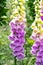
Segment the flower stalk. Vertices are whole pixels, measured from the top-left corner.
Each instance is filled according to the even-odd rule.
[[[15,62],[16,64],[16,59],[19,60],[25,59],[23,58],[25,57],[24,50],[25,38],[25,33],[26,35],[25,28],[25,21],[26,23],[25,14],[25,7],[24,6],[25,0],[17,0],[19,1],[15,0],[16,1],[13,0],[13,1],[12,5],[13,3],[12,7],[15,6],[15,9],[13,8],[12,12],[11,19],[13,18],[13,20],[9,23],[11,30],[11,34],[9,36],[9,40],[11,40],[10,47],[12,50],[13,57],[14,55],[16,57]],[[15,2],[15,5],[14,4]],[[15,15],[15,16],[14,17],[14,15]]]
[[[36,56],[36,60],[35,65],[43,65],[43,0],[42,0],[38,3],[40,4],[36,4],[38,5],[36,6],[35,7],[36,15],[35,20],[31,27],[32,27],[33,31],[32,36],[31,34],[31,39],[35,40],[34,41],[34,43],[32,47],[31,48],[31,53]],[[39,9],[37,9],[37,7],[38,6]],[[38,10],[38,14],[37,12]]]

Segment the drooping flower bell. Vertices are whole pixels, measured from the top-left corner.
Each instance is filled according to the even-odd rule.
[[[39,65],[43,65],[43,39],[40,39],[40,42],[37,54],[36,55],[36,63],[34,64]]]

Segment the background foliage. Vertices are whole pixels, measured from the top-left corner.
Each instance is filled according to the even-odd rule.
[[[0,0],[0,25],[5,24],[6,24],[7,20],[7,15],[6,14],[7,10],[6,5],[6,0]]]
[[[14,63],[14,58],[11,52],[12,51],[9,47],[10,40],[9,42],[8,37],[8,36],[10,33],[9,29],[10,30],[8,23],[9,24],[11,12],[12,10],[10,0],[0,0],[0,13],[1,11],[0,16],[0,65],[14,65],[15,61]],[[35,57],[32,56],[30,52],[31,48],[32,45],[34,41],[29,38],[32,32],[32,29],[30,27],[33,22],[35,18],[35,15],[34,4],[33,4],[35,0],[26,0],[26,7],[25,5],[26,9],[26,17],[27,21],[26,26],[27,24],[26,31],[26,37],[25,35],[26,41],[26,45],[24,46],[25,48],[25,54],[26,56],[23,61],[16,61],[16,64],[19,65],[34,65],[35,61]],[[12,0],[12,1],[13,1],[14,0]]]

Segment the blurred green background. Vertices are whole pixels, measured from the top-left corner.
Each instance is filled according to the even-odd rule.
[[[10,17],[12,9],[11,7],[13,0],[12,1],[11,3],[10,0],[0,0],[0,65],[15,65],[15,59],[13,55],[12,56],[12,51],[9,47],[10,41],[9,42],[8,37],[10,33],[9,29],[10,30],[9,24],[10,20]],[[21,61],[17,61],[16,59],[16,65],[34,65],[35,61],[35,57],[31,55],[30,50],[31,50],[31,46],[32,46],[34,41],[29,38],[32,33],[32,29],[30,27],[33,22],[34,22],[35,16],[35,5],[33,4],[35,0],[26,0],[26,6],[25,4],[26,10],[26,20],[27,18],[26,27],[27,25],[26,30],[26,36],[25,37],[27,45],[26,43],[24,47],[25,47],[25,55],[26,55],[24,59]]]

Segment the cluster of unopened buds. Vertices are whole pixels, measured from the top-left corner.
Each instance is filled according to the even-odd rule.
[[[25,16],[26,14],[25,11],[24,3],[25,5],[25,0],[12,0],[11,3],[12,3],[11,7],[12,7],[12,10],[10,18],[12,19],[19,16],[22,17],[22,20]],[[12,1],[13,1],[14,2],[12,2]]]

